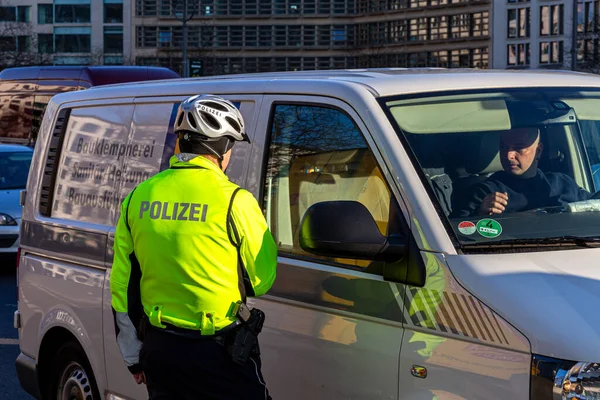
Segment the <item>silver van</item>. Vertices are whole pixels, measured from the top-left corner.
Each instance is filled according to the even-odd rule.
[[[266,312],[267,320],[261,338],[265,379],[275,399],[510,399],[515,400],[598,399],[600,370],[600,217],[599,182],[593,179],[600,163],[600,77],[560,72],[459,71],[390,69],[257,74],[115,85],[53,96],[44,116],[23,202],[16,325],[19,331],[21,353],[15,363],[22,387],[37,398],[110,399],[145,399],[145,387],[136,385],[124,365],[115,340],[109,289],[114,231],[121,200],[142,180],[168,167],[168,158],[178,150],[172,125],[179,102],[197,93],[217,93],[236,103],[244,116],[251,142],[236,144],[228,175],[258,198],[280,250],[277,280],[268,295],[248,301]],[[517,183],[531,196],[510,195],[500,211],[480,207],[482,195],[499,179],[531,162],[536,164]],[[535,129],[535,159],[525,150],[529,143],[507,144],[504,134],[521,129]]]

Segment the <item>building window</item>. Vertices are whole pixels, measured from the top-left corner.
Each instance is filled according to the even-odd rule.
[[[592,65],[596,65],[598,58],[598,39],[585,39],[583,40],[578,40],[578,44],[577,59],[578,63]]]
[[[599,1],[591,1],[580,1],[577,8],[578,12],[577,18],[578,24],[578,32],[583,33],[594,33],[599,31],[598,23],[599,15]]]
[[[17,50],[17,46],[16,37],[12,36],[0,36],[0,48],[1,48],[3,52],[15,51]]]
[[[90,4],[56,4],[55,7],[55,23],[90,23]]]
[[[542,6],[540,9],[540,36],[559,35],[563,34],[563,25],[564,5],[555,5],[553,6]]]
[[[157,47],[157,26],[137,26],[136,29],[136,47],[141,48],[153,48]]]
[[[81,28],[55,28],[54,31],[55,49],[56,53],[87,53],[91,51],[91,28]]]
[[[123,57],[121,56],[105,56],[104,59],[104,65],[123,65],[124,61]]]
[[[122,0],[104,0],[104,23],[123,23],[123,5]]]
[[[52,34],[38,34],[38,52],[43,54],[47,54],[54,53],[54,35]]]
[[[123,28],[114,26],[104,26],[104,53],[123,53]]]
[[[136,16],[157,16],[157,0],[137,0],[136,5]]]
[[[522,38],[530,36],[530,29],[531,21],[530,8],[521,8],[517,9],[508,9],[508,38],[514,38],[518,37]]]
[[[563,62],[563,41],[557,41],[555,42],[544,42],[540,43],[540,64],[559,64]]]
[[[28,36],[18,36],[17,39],[17,48],[19,52],[29,52],[30,50],[30,36],[26,35]]]
[[[17,18],[16,7],[12,6],[3,6],[5,7],[0,7],[0,22],[16,22]]]
[[[54,23],[53,14],[53,4],[38,4],[38,24],[52,24]]]
[[[438,16],[436,17],[429,17],[429,40],[442,40],[447,39],[448,35],[448,22],[447,24],[448,16]],[[392,42],[396,42],[400,41],[400,36],[396,32],[397,29],[392,28],[393,32],[390,38]]]
[[[473,22],[472,32],[473,36],[489,36],[489,12],[488,11],[480,13],[474,13],[472,16],[472,24]]]
[[[471,15],[469,14],[450,15],[450,38],[465,38],[471,36],[470,29],[471,31]]]
[[[520,43],[518,44],[514,44],[508,45],[508,66],[522,66],[530,64],[530,43]]]
[[[20,22],[30,22],[31,18],[30,14],[31,8],[30,6],[18,6],[17,9],[17,21]]]

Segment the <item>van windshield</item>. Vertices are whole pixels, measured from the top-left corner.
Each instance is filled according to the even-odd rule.
[[[0,190],[21,189],[25,189],[26,185],[33,153],[30,151],[21,151],[17,152],[0,152]]]
[[[512,244],[559,245],[565,243],[588,246],[600,240],[600,91],[585,89],[532,88],[528,89],[473,91],[431,96],[384,98],[381,103],[398,132],[408,144],[434,202],[463,246],[484,247]]]

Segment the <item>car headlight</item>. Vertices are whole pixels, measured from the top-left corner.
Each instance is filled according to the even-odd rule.
[[[0,213],[0,226],[16,226],[17,224],[16,220],[8,214]]]
[[[587,362],[575,362],[556,359],[542,356],[534,355],[532,362],[531,395],[531,400],[600,400],[600,364]]]

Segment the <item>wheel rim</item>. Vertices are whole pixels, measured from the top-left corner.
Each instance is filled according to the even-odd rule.
[[[61,376],[57,396],[57,400],[94,400],[90,381],[85,371],[81,365],[75,362],[71,362],[64,370]]]

